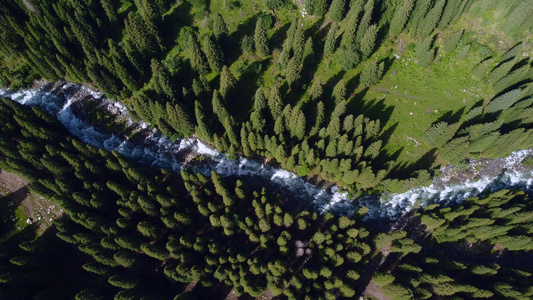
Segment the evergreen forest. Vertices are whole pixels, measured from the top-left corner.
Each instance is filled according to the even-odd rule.
[[[12,90],[35,89],[43,82],[80,84],[100,92],[125,106],[131,118],[172,139],[196,137],[232,158],[245,157],[294,173],[312,183],[341,188],[353,197],[400,193],[431,184],[443,165],[467,166],[472,160],[501,158],[533,146],[533,14],[532,0],[299,0],[2,0],[0,7],[0,87]],[[185,168],[180,172],[148,166],[116,152],[90,145],[72,135],[56,118],[39,107],[30,107],[0,96],[0,172],[13,173],[27,184],[18,191],[56,206],[61,216],[46,216],[46,227],[19,221],[31,218],[26,210],[8,205],[9,192],[0,189],[0,299],[373,299],[533,299],[533,193],[513,188],[488,191],[456,204],[415,205],[413,210],[392,220],[368,220],[365,206],[350,214],[322,212],[285,205],[293,199],[269,183],[211,172],[208,176]],[[101,113],[84,116],[102,131],[128,136],[129,132]]]

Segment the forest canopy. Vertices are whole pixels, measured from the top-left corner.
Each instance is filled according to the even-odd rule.
[[[0,10],[0,86],[14,90],[32,87],[39,78],[50,82],[65,81],[93,87],[126,106],[133,119],[145,122],[170,138],[198,137],[231,157],[241,156],[266,161],[307,179],[337,185],[353,195],[395,193],[430,184],[440,166],[465,164],[470,159],[502,157],[533,146],[533,77],[532,60],[533,6],[529,0],[498,1],[494,0],[257,0],[97,0],[83,1],[3,0]],[[228,292],[255,297],[265,295],[293,299],[330,299],[359,297],[371,285],[391,299],[483,298],[528,299],[533,296],[530,280],[533,267],[515,262],[532,258],[531,201],[527,193],[507,190],[480,195],[454,207],[426,206],[401,217],[395,224],[377,225],[364,221],[365,206],[353,215],[339,216],[283,207],[283,196],[265,183],[248,184],[240,178],[184,171],[180,174],[141,165],[119,154],[91,146],[71,136],[60,123],[39,108],[31,108],[1,99],[0,168],[28,179],[30,190],[60,206],[64,213],[41,237],[29,232],[13,235],[0,242],[0,296],[12,299],[50,299],[50,295],[73,299],[189,299],[226,296]]]

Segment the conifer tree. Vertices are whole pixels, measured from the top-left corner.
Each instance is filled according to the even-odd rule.
[[[335,103],[339,103],[345,100],[346,100],[346,82],[344,79],[340,79],[335,86],[333,90],[333,94],[332,95],[335,100]]]
[[[361,41],[366,32],[370,25],[372,20],[372,16],[374,8],[374,0],[367,1],[364,7],[364,13],[362,18],[357,29],[357,33],[355,41],[359,44]]]
[[[315,100],[319,99],[322,95],[323,91],[322,82],[319,80],[315,80],[308,91],[308,92],[310,99]]]
[[[376,40],[377,34],[378,29],[376,24],[374,24],[369,27],[363,36],[361,40],[361,45],[360,47],[362,55],[362,59],[365,60],[371,55],[374,49]]]
[[[379,64],[375,61],[373,61],[368,64],[363,70],[361,74],[360,81],[361,85],[365,87],[369,87],[374,85],[378,83],[382,76],[383,71],[384,67],[384,62],[383,62]]]
[[[303,52],[303,60],[306,61],[310,61],[314,60],[314,55],[315,57],[314,50],[314,46],[312,37],[309,37],[306,41]]]
[[[301,71],[300,66],[295,56],[289,61],[287,68],[286,78],[290,88],[292,89],[296,87],[301,77]]]
[[[429,66],[432,63],[435,56],[435,49],[431,48],[434,40],[434,36],[429,36],[421,42],[415,47],[415,52],[417,57],[419,61],[420,66],[425,67]]]
[[[413,34],[414,35],[416,35],[417,28],[419,25],[424,19],[427,13],[431,7],[432,3],[433,0],[419,0],[421,1],[416,1],[416,4],[413,10],[411,15],[407,26]]]
[[[335,23],[330,29],[328,32],[325,43],[324,48],[324,55],[330,55],[334,53],[336,49],[337,33],[339,27],[337,23]],[[344,36],[343,34],[343,38],[344,40]]]
[[[446,5],[442,13],[442,15],[437,27],[440,31],[444,30],[455,16],[456,14],[460,15],[461,14],[460,9],[460,7],[463,1],[457,0],[450,0],[446,2]]]
[[[229,95],[234,87],[236,81],[228,67],[224,65],[222,69],[222,71],[220,75],[220,88],[219,90],[222,97],[227,100]]]
[[[102,6],[108,18],[110,23],[114,23],[117,22],[118,19],[117,14],[117,9],[114,7],[113,2],[114,1],[109,0],[100,0]]]
[[[409,18],[414,5],[415,0],[404,0],[397,8],[394,15],[390,25],[390,29],[389,32],[391,36],[396,36],[402,32]]]
[[[224,59],[223,60],[223,55],[222,51],[218,48],[210,36],[205,36],[203,45],[207,60],[211,69],[212,70],[216,72],[220,72],[222,63]]]
[[[424,19],[419,25],[419,27],[417,31],[417,33],[423,37],[425,37],[430,36],[440,19],[442,12],[444,6],[446,2],[446,0],[438,0],[434,7],[429,11],[427,15]]]
[[[443,49],[448,53],[449,53],[455,50],[457,45],[459,42],[463,34],[463,31],[460,31],[453,35],[449,40],[445,42]]]
[[[220,13],[217,13],[213,15],[213,32],[215,36],[219,42],[228,35],[229,32],[226,24],[223,18]]]
[[[262,21],[263,20],[258,20],[256,23],[254,35],[254,40],[255,48],[257,52],[260,56],[268,56],[270,51],[268,45],[268,41],[267,37],[266,30]]]
[[[190,60],[192,68],[198,72],[199,74],[204,75],[208,73],[209,68],[204,55],[201,51],[196,39],[195,35],[191,35],[189,39],[188,45]]]
[[[282,114],[283,106],[281,98],[278,87],[275,84],[270,91],[270,94],[268,100],[268,104],[269,108],[274,120],[275,120]]]
[[[329,15],[330,19],[334,22],[338,22],[340,21],[344,18],[344,14],[346,5],[346,0],[333,0],[329,10]]]

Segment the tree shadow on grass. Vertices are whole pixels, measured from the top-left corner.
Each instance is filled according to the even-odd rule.
[[[238,25],[236,30],[228,35],[228,41],[226,45],[224,45],[224,50],[226,61],[230,64],[229,62],[234,62],[241,54],[241,46],[240,48],[242,38],[246,35],[253,37],[255,29],[255,25],[258,17],[254,15],[243,23]],[[269,44],[270,49],[272,49],[270,43]]]
[[[227,108],[231,110],[232,115],[236,116],[237,119],[247,119],[254,104],[254,96],[256,91],[259,86],[259,80],[268,69],[268,67],[271,63],[271,57],[261,61],[257,60],[252,61],[246,68],[236,83],[236,85],[233,90],[233,103]]]
[[[170,14],[165,16],[161,26],[163,29],[163,41],[164,45],[168,50],[175,46],[175,42],[177,38],[182,27],[194,23],[194,17],[195,16],[191,15],[192,5],[186,1],[182,1]]]
[[[26,197],[29,192],[28,186],[22,186],[16,190],[4,196],[0,197],[0,236],[3,236],[13,230],[15,230],[16,222],[15,212],[22,202]]]
[[[437,124],[441,122],[446,122],[449,124],[455,123],[459,121],[462,117],[465,110],[465,106],[455,112],[451,110],[446,111],[435,121],[431,124],[433,125]]]
[[[388,122],[394,110],[394,106],[390,105],[386,105],[384,99],[376,99],[364,101],[363,99],[368,91],[368,88],[363,91],[364,92],[359,93],[348,103],[347,107],[347,111],[355,111],[373,120],[380,120],[381,127],[384,127]]]
[[[403,163],[399,164],[393,168],[389,174],[389,177],[399,179],[407,179],[412,177],[414,172],[421,170],[430,170],[436,159],[436,149],[432,149],[427,152],[414,163]]]

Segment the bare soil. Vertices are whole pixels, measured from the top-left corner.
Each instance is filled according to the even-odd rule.
[[[391,300],[390,298],[386,297],[382,294],[381,288],[372,282],[366,287],[364,294],[365,295],[371,296],[379,300]]]
[[[31,222],[37,225],[40,229],[44,230],[52,225],[52,220],[59,217],[63,212],[56,204],[30,191],[27,186],[28,182],[22,178],[15,174],[1,170],[0,171],[0,195],[3,201],[12,201],[14,206],[17,207],[22,206],[26,215]]]

